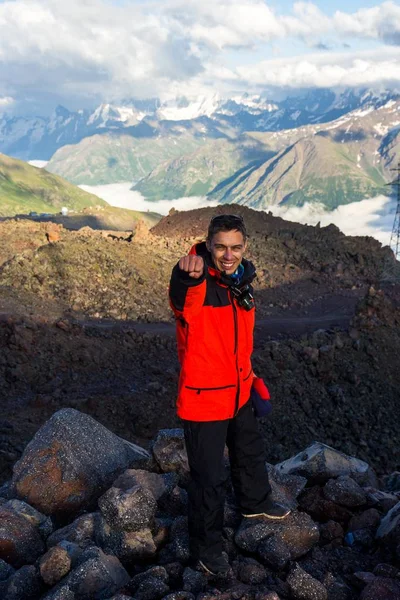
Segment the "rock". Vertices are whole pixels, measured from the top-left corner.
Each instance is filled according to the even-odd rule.
[[[367,495],[367,500],[370,505],[372,505],[382,512],[386,513],[398,503],[399,499],[397,495],[390,493],[378,490],[372,487],[366,487],[364,489]]]
[[[380,564],[378,564],[374,569],[373,573],[377,576],[386,577],[396,579],[396,578],[400,580],[400,569],[392,565],[384,563]]]
[[[384,489],[389,492],[400,492],[400,471],[396,471],[386,476],[383,479],[383,481]]]
[[[15,571],[15,569],[10,565],[2,559],[0,559],[0,582],[7,580]]]
[[[275,570],[282,570],[288,563],[291,559],[291,553],[287,545],[281,539],[276,536],[273,536],[261,541],[257,549],[258,554],[262,560],[264,562]]]
[[[40,573],[43,580],[48,586],[52,587],[62,579],[71,569],[71,558],[67,550],[61,546],[54,546],[45,554],[41,557],[39,567]]]
[[[345,475],[352,476],[358,483],[367,485],[375,485],[371,482],[376,482],[376,477],[366,462],[347,455],[331,447],[319,442],[314,442],[313,444],[295,456],[274,466],[277,472],[288,475],[299,475],[305,477],[309,483],[324,483],[330,479]]]
[[[136,591],[134,596],[135,600],[161,600],[170,590],[169,586],[163,580],[158,577],[147,577],[143,582],[139,584]]]
[[[12,485],[13,493],[47,515],[64,516],[69,515],[90,504],[101,495],[114,480],[117,474],[132,464],[150,458],[145,450],[118,437],[89,416],[71,408],[66,408],[55,413],[41,428],[27,446],[21,458],[14,466]]]
[[[348,531],[353,532],[360,529],[370,529],[375,532],[378,527],[380,523],[381,519],[380,513],[374,508],[370,508],[360,514],[353,516],[350,521],[348,525]]]
[[[364,505],[367,500],[366,492],[349,476],[340,476],[336,479],[332,479],[327,482],[324,487],[323,490],[324,495],[327,499],[339,504],[348,507],[356,507]]]
[[[182,480],[187,480],[189,473],[189,468],[188,461],[184,439],[183,429],[161,429],[158,433],[152,445],[152,451],[155,459],[160,468],[164,473],[171,472],[175,472],[179,474]]]
[[[4,588],[0,587],[1,598],[5,600],[38,600],[41,598],[44,591],[41,579],[36,569],[33,565],[25,565],[13,574],[4,584]]]
[[[25,502],[15,499],[11,499],[3,505],[4,508],[8,508],[12,510],[16,513],[30,521],[34,527],[36,527],[44,540],[53,532],[53,525],[51,519],[41,513]]]
[[[326,588],[317,580],[307,573],[297,564],[296,564],[294,569],[290,573],[287,578],[287,582],[294,600],[328,600],[328,594]]]
[[[101,517],[100,513],[89,513],[81,516],[76,519],[70,524],[55,531],[51,534],[47,540],[47,545],[49,548],[58,544],[64,541],[71,542],[78,545],[81,548],[85,548],[93,544],[95,538],[96,526],[97,523]]]
[[[319,540],[319,531],[317,526],[306,513],[294,512],[282,521],[269,521],[263,518],[257,519],[244,519],[240,527],[235,536],[235,541],[239,548],[248,552],[256,552],[260,543],[267,538],[273,536],[288,547],[292,561],[306,554]]]
[[[151,530],[147,528],[142,529],[138,531],[123,531],[113,530],[104,519],[101,519],[96,530],[96,542],[107,552],[111,552],[116,556],[124,563],[145,560],[151,558],[156,554],[157,550],[152,534]]]
[[[392,579],[380,577],[376,577],[371,583],[367,585],[361,594],[360,600],[398,600],[400,597],[400,581]]]
[[[183,573],[183,590],[191,593],[197,595],[205,589],[207,582],[207,578],[203,573],[199,572],[187,567]]]
[[[128,469],[113,482],[113,487],[126,491],[131,488],[138,485],[151,491],[156,501],[159,501],[162,496],[177,485],[179,478],[177,474],[173,473],[160,474],[151,472],[141,469]]]
[[[307,484],[307,479],[297,475],[287,475],[281,472],[272,465],[268,464],[267,465],[268,474],[274,500],[275,500],[292,509],[297,508],[297,502],[296,500]]]
[[[51,591],[44,598],[44,600],[53,600],[64,597],[59,594],[73,592],[72,598],[80,600],[98,600],[105,599],[111,596],[129,582],[130,578],[118,559],[114,556],[104,554],[98,547],[91,551],[95,556],[86,560],[72,571]]]
[[[250,558],[242,558],[237,566],[236,570],[237,574],[237,579],[243,583],[250,585],[259,585],[265,580],[267,576],[267,572],[265,568],[259,562],[254,559]]]
[[[328,522],[320,525],[320,529],[321,543],[322,544],[332,543],[333,541],[337,540],[340,545],[343,541],[344,533],[342,526],[338,523],[330,519]]]
[[[400,502],[398,502],[387,514],[385,517],[383,517],[376,533],[376,538],[384,543],[388,543],[391,547],[396,548],[400,543]]]
[[[130,531],[136,531],[146,528],[154,518],[157,508],[157,504],[151,491],[138,485],[124,491],[116,487],[112,487],[98,500],[99,507],[105,519],[112,529]]]
[[[187,517],[177,517],[174,521],[171,527],[170,535],[171,541],[170,545],[176,559],[182,563],[186,563],[190,557],[189,538],[188,525],[188,521]]]
[[[8,508],[4,505],[0,507],[0,558],[15,567],[20,567],[27,564],[32,564],[44,552],[45,548],[43,540],[34,524],[30,520]]]
[[[178,591],[172,593],[165,596],[163,600],[195,600],[195,596],[192,593],[183,591]]]
[[[346,523],[352,518],[353,514],[350,510],[331,501],[326,499],[321,488],[316,485],[316,486],[306,489],[299,501],[299,507],[304,510],[315,519],[322,522],[329,520],[337,521],[342,523]]]

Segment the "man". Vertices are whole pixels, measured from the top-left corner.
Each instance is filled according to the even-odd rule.
[[[191,475],[191,482],[188,489],[189,501],[189,527],[191,555],[207,573],[226,576],[231,568],[223,552],[222,537],[225,483],[223,459],[224,445],[228,446],[233,487],[243,516],[282,519],[289,514],[289,510],[271,500],[271,491],[265,466],[264,446],[249,399],[254,375],[251,363],[255,311],[251,285],[256,273],[252,263],[243,258],[247,243],[247,235],[243,218],[235,215],[217,215],[210,221],[206,242],[195,245],[187,256],[181,258],[173,270],[170,285],[170,302],[176,318],[178,351],[181,368],[177,405],[178,416],[183,420],[186,445]]]

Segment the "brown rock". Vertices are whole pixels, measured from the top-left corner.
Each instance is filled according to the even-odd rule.
[[[59,546],[54,546],[41,558],[39,567],[42,578],[47,585],[52,586],[62,579],[70,570],[71,566],[71,559],[66,549]]]

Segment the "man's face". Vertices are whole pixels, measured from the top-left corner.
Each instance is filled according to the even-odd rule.
[[[210,252],[212,256],[214,264],[218,270],[226,272],[229,276],[235,272],[242,260],[243,255],[246,248],[246,243],[241,232],[237,230],[232,230],[230,231],[221,231],[217,233],[212,237],[211,241],[207,241],[207,248]]]

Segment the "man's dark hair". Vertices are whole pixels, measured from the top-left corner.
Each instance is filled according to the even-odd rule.
[[[241,232],[245,241],[248,237],[245,225],[243,218],[239,215],[227,214],[221,214],[213,217],[210,222],[208,229],[207,240],[210,241],[214,235],[221,231],[228,231],[237,230]]]

